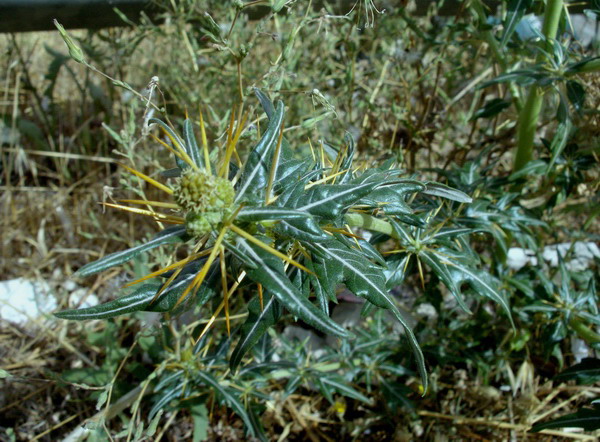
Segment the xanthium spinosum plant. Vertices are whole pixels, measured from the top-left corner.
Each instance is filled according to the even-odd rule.
[[[210,155],[202,116],[200,122],[202,148],[196,140],[191,120],[183,122],[183,137],[159,119],[150,120],[163,131],[170,143],[154,138],[174,154],[177,166],[162,173],[173,181],[164,184],[130,167],[123,165],[130,172],[168,195],[173,201],[122,200],[122,204],[105,203],[108,206],[150,217],[170,225],[150,240],[133,248],[106,256],[79,269],[78,276],[88,276],[121,264],[148,250],[167,244],[187,242],[192,246],[189,256],[126,285],[136,287],[116,299],[94,307],[63,311],[56,314],[59,318],[78,320],[109,318],[137,311],[171,312],[204,305],[221,291],[222,299],[212,318],[224,311],[229,332],[229,299],[240,286],[254,288],[255,297],[249,302],[246,322],[239,329],[239,338],[230,358],[230,369],[236,370],[245,355],[282,316],[284,309],[320,331],[341,338],[352,338],[353,333],[330,319],[329,304],[337,302],[336,290],[342,283],[356,295],[366,300],[366,308],[378,307],[389,310],[402,325],[414,353],[425,391],[427,380],[424,358],[416,338],[389,291],[398,282],[397,273],[388,268],[389,261],[371,243],[360,236],[364,230],[408,241],[410,250],[443,274],[441,280],[457,290],[447,267],[452,265],[451,254],[440,265],[430,241],[412,240],[408,232],[421,222],[408,205],[408,198],[418,193],[466,203],[472,200],[465,194],[438,183],[401,178],[402,171],[389,162],[378,168],[356,168],[353,164],[355,149],[351,137],[337,150],[324,145],[306,159],[295,159],[291,146],[283,136],[284,104],[280,101],[273,104],[265,94],[255,90],[268,118],[268,127],[242,165],[236,148],[245,123],[245,118],[231,119],[226,146],[219,155]],[[164,282],[148,282],[161,276]],[[207,332],[210,322],[198,338]],[[150,209],[135,208],[141,204]]]

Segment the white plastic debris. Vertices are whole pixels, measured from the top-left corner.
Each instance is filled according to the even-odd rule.
[[[0,318],[18,325],[24,326],[28,321],[34,321],[44,315],[55,311],[57,307],[57,303],[55,298],[51,292],[48,284],[44,282],[36,282],[21,278],[10,280],[0,282]]]

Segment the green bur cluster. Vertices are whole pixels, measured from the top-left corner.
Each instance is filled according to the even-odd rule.
[[[231,182],[226,179],[215,176],[203,171],[188,169],[180,178],[174,190],[174,196],[177,203],[186,213],[186,229],[189,234],[196,237],[204,236],[212,230],[227,217],[231,210],[235,195],[235,191]]]

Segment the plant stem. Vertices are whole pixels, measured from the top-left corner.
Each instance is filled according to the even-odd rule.
[[[513,171],[515,172],[523,168],[531,159],[538,118],[541,111],[543,95],[538,87],[533,86],[528,95],[524,106],[519,116],[517,134],[517,151],[516,149]]]
[[[374,217],[370,215],[363,214],[357,213],[347,213],[344,217],[347,223],[352,227],[364,228],[365,229],[385,234],[397,239],[398,239],[396,233],[395,233],[391,224],[383,220]]]
[[[595,344],[600,343],[600,335],[595,332],[585,325],[577,318],[572,315],[568,322],[570,327],[576,332],[578,336],[584,340],[589,344]]]
[[[515,172],[523,168],[532,158],[533,147],[538,118],[542,108],[542,104],[543,94],[539,87],[534,86],[530,90],[524,106],[519,115],[517,136],[518,137],[513,170]],[[550,46],[549,39],[555,39],[563,7],[563,0],[548,0],[545,10],[544,19],[542,30],[543,35],[547,39],[546,44]],[[543,54],[538,55],[538,62],[543,61]]]

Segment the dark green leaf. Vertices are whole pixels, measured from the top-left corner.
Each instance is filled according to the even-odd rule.
[[[471,121],[476,120],[480,118],[489,118],[493,117],[497,115],[505,109],[510,107],[511,103],[509,101],[503,100],[499,98],[495,98],[486,102],[483,108],[478,109],[473,115],[470,120]],[[524,0],[517,0],[522,1]]]
[[[429,266],[450,291],[457,301],[462,310],[470,314],[471,312],[467,305],[465,304],[458,286],[456,284],[446,264],[442,262],[440,258],[436,255],[435,251],[422,250],[418,255],[418,259],[420,259]]]
[[[505,46],[512,36],[518,24],[531,6],[534,0],[509,0],[507,7],[507,14],[503,24],[504,30],[500,43],[501,47]]]
[[[598,71],[600,68],[600,56],[587,58],[578,62],[568,65],[565,71],[565,74],[570,75],[582,73]]]
[[[525,69],[523,70],[518,70],[502,74],[492,80],[486,82],[479,86],[480,89],[499,83],[510,82],[514,82],[522,86],[527,86],[541,81],[549,75],[539,70],[533,69]]]
[[[425,391],[427,390],[428,382],[423,354],[412,330],[387,291],[385,278],[381,268],[364,258],[361,253],[348,248],[338,241],[332,241],[325,244],[315,244],[311,247],[326,255],[344,269],[345,282],[348,289],[356,295],[364,298],[378,307],[390,310],[403,327],[414,353]]]
[[[523,178],[527,178],[531,175],[539,175],[543,173],[547,170],[547,163],[542,160],[532,160],[527,163],[523,168],[514,173],[509,176],[509,180],[512,181]]]
[[[188,239],[186,232],[185,226],[173,226],[165,229],[155,236],[152,240],[140,245],[126,250],[108,255],[101,259],[85,265],[76,272],[75,276],[83,277],[95,274],[126,262],[143,252],[147,251],[164,244],[185,241]]]
[[[592,358],[585,358],[579,363],[556,375],[554,380],[563,381],[574,379],[576,380],[578,384],[592,384],[600,381],[600,359]]]
[[[546,174],[550,174],[555,163],[558,158],[562,153],[567,143],[570,133],[572,126],[571,119],[567,117],[564,121],[559,122],[557,126],[556,131],[551,143],[550,148],[552,155],[550,162],[547,167]]]
[[[513,322],[510,307],[505,297],[500,291],[501,283],[489,273],[471,268],[461,262],[456,260],[444,262],[448,265],[450,273],[457,283],[464,281],[468,281],[472,288],[479,294],[489,298],[501,305],[505,311],[514,328],[515,326]]]
[[[211,374],[198,370],[194,370],[194,376],[217,392],[233,410],[243,421],[248,431],[254,436],[254,427],[247,411],[240,400],[227,388],[221,385],[216,378],[214,378]]]
[[[244,207],[237,215],[236,220],[244,222],[257,222],[271,220],[287,220],[307,218],[312,218],[311,214],[305,211],[271,206],[267,206],[265,207]]]
[[[353,388],[340,376],[321,376],[320,379],[323,384],[331,387],[343,396],[361,401],[367,404],[372,404],[373,401],[358,391]]]
[[[441,197],[462,203],[472,203],[472,198],[463,192],[440,183],[430,182],[426,182],[426,189],[421,192],[423,193]]]
[[[296,203],[296,208],[326,219],[334,219],[340,216],[341,212],[364,197],[381,184],[377,182],[368,182],[358,185],[353,184],[335,185],[318,185],[312,187],[304,193]]]
[[[571,427],[582,428],[586,431],[592,431],[600,429],[600,408],[581,408],[575,413],[569,414],[544,423],[538,423],[531,428],[530,432],[538,432],[545,429],[560,428]]]
[[[263,296],[264,307],[261,309],[259,298],[254,298],[248,305],[248,317],[242,326],[240,332],[240,338],[230,358],[230,367],[232,371],[235,371],[241,362],[244,355],[251,349],[252,349],[269,328],[278,321],[281,314],[281,309],[277,300],[274,296],[271,296],[269,292],[265,292]]]
[[[568,80],[566,83],[567,96],[569,100],[577,112],[582,110],[585,100],[585,90],[583,86],[579,82],[572,80]]]
[[[73,310],[67,310],[53,314],[61,319],[76,320],[105,319],[132,312],[145,310],[150,304],[161,285],[155,284],[147,284],[140,287],[132,293],[128,294],[109,302],[91,307]]]
[[[308,218],[303,218],[291,219],[279,222],[275,227],[274,231],[279,235],[285,237],[303,241],[318,242],[324,241],[330,239],[330,236],[325,233],[320,227],[318,223],[312,217]]]
[[[284,105],[280,100],[276,107],[276,112],[270,120],[267,128],[261,139],[254,149],[251,151],[245,164],[238,188],[235,201],[240,202],[244,201],[251,202],[264,202],[265,198],[265,193],[274,150],[282,124],[284,115]]]
[[[261,284],[275,295],[282,305],[302,320],[325,333],[340,337],[349,337],[352,335],[333,321],[307,299],[293,284],[284,272],[282,261],[278,258],[263,250],[242,241],[239,241],[238,246],[259,265],[257,269],[247,269],[247,273],[250,279]]]

